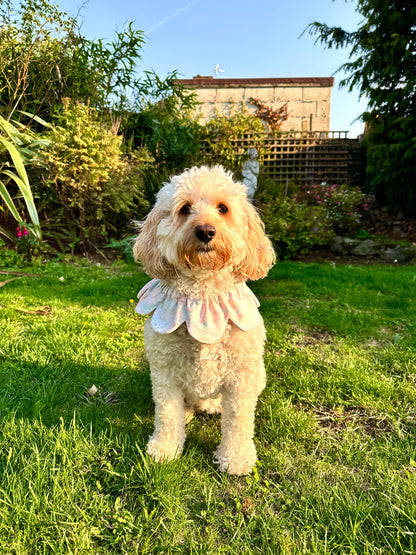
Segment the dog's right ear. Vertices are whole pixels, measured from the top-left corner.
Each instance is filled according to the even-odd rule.
[[[157,238],[157,229],[162,219],[168,215],[168,214],[159,209],[154,207],[143,222],[138,224],[139,234],[136,239],[133,246],[133,254],[136,261],[140,261],[143,265],[147,273],[150,277],[162,279],[175,275],[175,272],[173,267],[162,254],[160,250]]]

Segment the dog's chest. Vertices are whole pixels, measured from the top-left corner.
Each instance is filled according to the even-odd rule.
[[[218,395],[221,389],[226,382],[234,379],[237,365],[236,357],[232,343],[232,323],[228,324],[221,341],[211,344],[207,344],[199,342],[190,337],[184,325],[171,334],[158,334],[153,331],[148,320],[145,327],[145,338],[146,350],[151,366],[151,371],[155,373],[167,383],[172,382],[179,386],[187,397],[203,399]]]
[[[180,379],[182,383],[182,387],[188,396],[204,399],[217,395],[224,383],[232,378],[232,369],[227,352],[222,343],[210,345],[200,343],[193,346],[190,358],[186,362],[180,371]]]

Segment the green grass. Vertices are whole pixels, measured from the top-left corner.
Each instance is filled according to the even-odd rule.
[[[199,415],[188,426],[188,437],[182,459],[163,465],[155,464],[144,454],[153,419],[150,379],[143,347],[143,319],[135,315],[132,301],[147,278],[132,266],[99,267],[83,265],[77,267],[51,262],[41,267],[27,269],[40,277],[26,277],[7,283],[0,291],[0,554],[62,553],[154,553],[379,554],[416,552],[416,272],[414,267],[379,267],[278,263],[266,280],[250,285],[259,297],[268,332],[266,355],[268,384],[258,403],[256,433],[259,461],[253,474],[242,479],[219,474],[212,462],[212,453],[221,436],[219,417]],[[87,395],[93,383],[99,389],[95,396]]]

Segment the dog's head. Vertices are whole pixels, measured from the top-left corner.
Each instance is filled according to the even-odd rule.
[[[253,206],[246,196],[246,189],[242,184],[234,182],[230,173],[225,171],[221,166],[211,168],[205,167],[191,169],[173,178],[159,191],[155,205],[141,226],[141,231],[135,242],[133,250],[136,259],[141,261],[149,275],[156,278],[167,278],[176,274],[183,269],[198,269],[217,270],[227,267],[243,280],[249,279],[254,280],[265,276],[275,260],[275,254],[271,243],[264,232],[264,226]]]

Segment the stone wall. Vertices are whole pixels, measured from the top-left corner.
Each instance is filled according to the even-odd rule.
[[[390,242],[384,243],[380,241],[375,241],[369,238],[363,240],[338,236],[331,241],[329,247],[332,253],[336,256],[343,257],[350,256],[365,260],[371,259],[378,260],[392,264],[416,264],[416,244],[400,244],[396,242]]]
[[[331,90],[335,79],[324,77],[298,78],[275,78],[229,79],[197,76],[192,79],[183,79],[177,81],[196,92],[201,103],[197,108],[196,113],[200,115],[202,124],[213,118],[217,112],[230,116],[233,110],[239,109],[243,103],[250,112],[256,112],[256,107],[249,102],[250,98],[256,98],[275,111],[287,102],[289,118],[282,124],[281,131],[329,131],[330,125]]]

